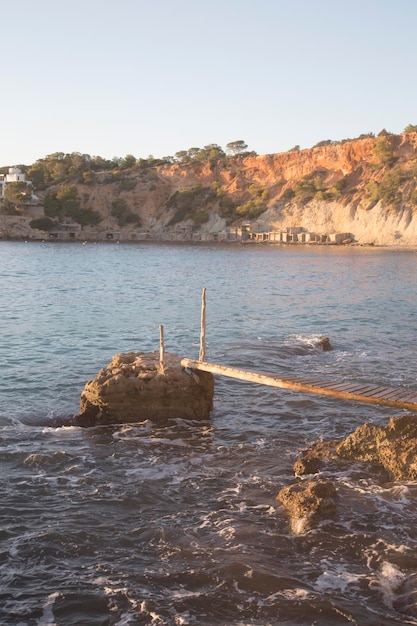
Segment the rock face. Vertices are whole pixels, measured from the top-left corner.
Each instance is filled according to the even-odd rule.
[[[317,474],[325,468],[327,469],[335,458],[337,456],[335,448],[339,441],[334,441],[322,442],[316,444],[304,452],[297,460],[294,465],[294,474],[298,477],[311,474]]]
[[[321,520],[332,517],[336,511],[335,499],[337,495],[335,485],[331,481],[319,480],[305,480],[282,489],[278,494],[277,498],[287,510],[290,516],[290,523],[292,531],[298,533],[306,531]]]
[[[204,372],[187,372],[180,366],[181,357],[173,354],[165,354],[165,370],[163,374],[159,372],[159,352],[148,353],[138,352],[116,354],[111,363],[101,370],[96,377],[86,383],[80,399],[80,414],[73,419],[76,425],[87,426],[122,423],[132,423],[148,419],[156,421],[173,418],[194,419],[207,419],[213,406],[214,382],[212,374]]]
[[[182,240],[233,241],[232,231],[250,220],[252,232],[286,231],[297,225],[307,233],[326,234],[351,234],[338,242],[398,246],[415,246],[417,242],[417,213],[415,202],[416,183],[414,173],[417,154],[417,131],[408,133],[378,137],[365,136],[340,142],[325,142],[312,148],[259,156],[250,153],[214,160],[189,157],[185,159],[174,157],[135,164],[132,168],[84,172],[92,175],[91,179],[75,183],[83,207],[99,212],[102,219],[99,225],[85,225],[79,235],[80,240],[107,240],[107,234],[122,241],[137,241],[145,239],[160,241]],[[34,217],[27,212],[20,217],[0,215],[0,238],[14,237],[47,238],[47,232],[36,231],[28,225]],[[204,201],[199,216],[207,216],[208,220],[197,218],[194,211],[179,211],[175,200],[185,191],[197,195],[192,207]],[[127,208],[140,218],[140,229],[136,220],[121,225],[112,208],[121,193]],[[254,221],[246,214],[232,208],[257,205],[262,197],[261,212]],[[379,159],[377,145],[381,146],[385,141],[385,148],[392,153],[393,164]],[[49,193],[56,193],[66,179],[38,192],[41,200]],[[198,196],[198,189],[207,190],[207,195]]]
[[[417,414],[412,414],[396,418],[391,418],[385,428],[372,425],[366,423],[358,428],[336,447],[337,454],[344,458],[366,461],[381,465],[388,471],[395,480],[417,480]]]
[[[308,476],[296,483],[282,489],[276,497],[289,512],[291,529],[299,533],[309,529],[322,519],[332,517],[336,510],[336,490],[334,482],[309,476],[323,472],[336,476],[354,462],[371,465],[370,473],[377,469],[383,480],[417,480],[417,414],[407,414],[400,417],[390,419],[385,428],[366,423],[360,426],[342,441],[338,440],[319,442],[303,452],[294,465],[294,472],[297,477]]]
[[[369,463],[384,470],[391,480],[417,480],[417,414],[407,414],[400,417],[390,419],[386,427],[381,427],[367,423],[360,426],[352,433],[342,441],[336,441],[320,442],[304,452],[296,462],[294,466],[295,475],[299,476],[318,473],[324,469],[329,470],[345,467],[348,462],[355,461]]]

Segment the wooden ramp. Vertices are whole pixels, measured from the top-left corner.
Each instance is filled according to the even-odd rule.
[[[333,397],[342,399],[408,410],[417,411],[417,390],[411,390],[404,388],[393,388],[361,383],[335,382],[324,381],[308,377],[296,377],[290,376],[282,378],[266,373],[248,371],[186,358],[182,358],[181,363],[182,367],[191,369],[204,371],[241,380],[307,393]]]

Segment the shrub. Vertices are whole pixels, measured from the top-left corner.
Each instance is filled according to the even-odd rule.
[[[199,226],[209,219],[208,207],[215,201],[217,196],[216,191],[212,188],[199,185],[191,189],[176,191],[169,199],[167,203],[167,207],[176,209],[175,213],[168,223],[168,227],[187,219],[191,219],[195,226]]]
[[[139,216],[131,211],[126,201],[122,198],[118,198],[111,203],[111,215],[116,218],[119,226],[122,227],[128,224],[136,224],[138,227],[141,223],[141,220]]]
[[[257,199],[252,199],[245,203],[236,207],[236,211],[239,216],[248,218],[253,219],[257,217],[267,209],[267,206],[262,198]]]
[[[320,141],[313,146],[313,148],[320,147],[328,146],[333,144],[333,141],[329,139],[330,140],[324,140]]]
[[[399,167],[386,172],[381,182],[371,181],[366,185],[366,191],[370,200],[376,202],[381,201],[384,206],[389,206],[398,207],[403,199],[402,192],[400,188],[401,184],[405,181],[407,177]]]
[[[37,229],[49,232],[54,226],[54,222],[48,217],[44,217],[32,220],[29,224],[30,228]]]
[[[391,166],[395,162],[394,151],[392,144],[386,136],[380,136],[375,145],[373,151],[374,155],[380,164],[385,165]]]
[[[136,186],[137,184],[137,180],[131,179],[123,179],[118,183],[118,187],[117,185],[119,191],[129,191],[133,190]]]
[[[221,217],[228,218],[232,217],[234,215],[236,207],[235,203],[232,199],[226,192],[219,188],[218,188],[216,192],[216,196],[218,200],[219,206],[219,214]]]

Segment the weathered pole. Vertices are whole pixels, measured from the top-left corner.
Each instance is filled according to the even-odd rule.
[[[203,288],[202,294],[201,315],[201,325],[200,340],[200,344],[199,361],[201,362],[205,361],[206,347],[206,288]]]
[[[165,358],[164,337],[164,329],[163,325],[159,325],[160,333],[160,358],[159,367],[158,369],[160,374],[164,375],[165,373],[165,362],[164,364]]]

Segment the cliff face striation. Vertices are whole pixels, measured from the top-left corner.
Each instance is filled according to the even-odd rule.
[[[260,156],[244,154],[207,160],[194,159],[180,160],[173,158],[155,162],[141,161],[129,168],[95,172],[89,177],[74,174],[61,182],[36,190],[56,228],[42,236],[69,238],[70,227],[62,209],[54,211],[51,197],[56,199],[64,187],[75,188],[81,213],[98,215],[95,225],[87,221],[77,227],[77,218],[73,218],[73,239],[101,238],[127,240],[232,240],[244,237],[258,241],[307,242],[322,241],[354,242],[360,244],[417,246],[417,132],[410,132],[402,135],[383,134],[335,143],[326,141],[314,148]],[[329,235],[340,233],[340,238],[329,239]],[[281,233],[299,233],[290,237]],[[10,224],[13,216],[7,216]]]

